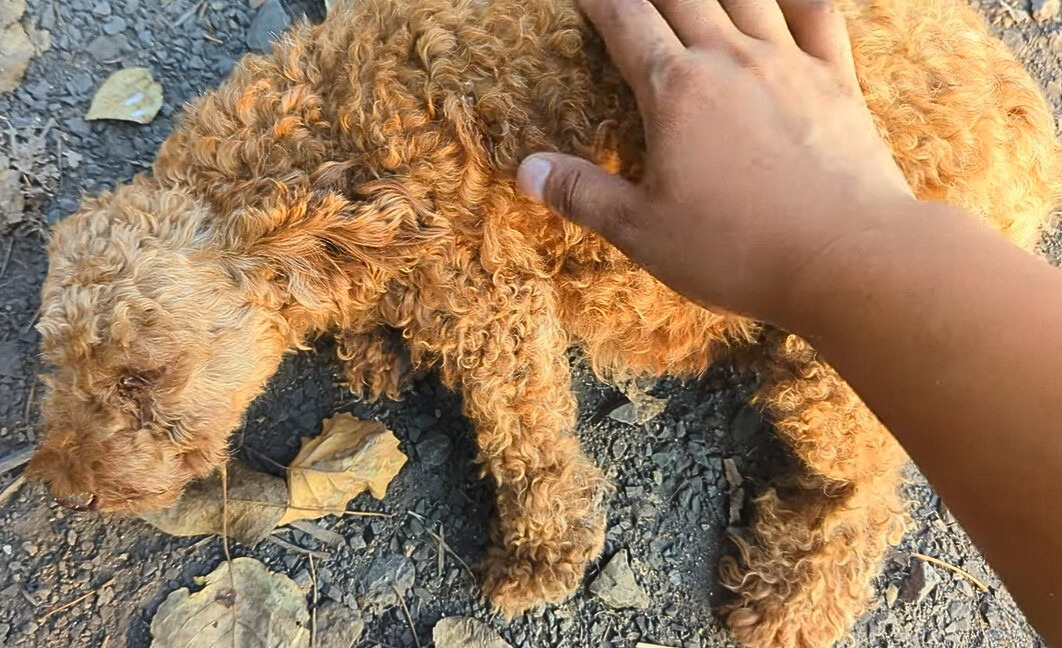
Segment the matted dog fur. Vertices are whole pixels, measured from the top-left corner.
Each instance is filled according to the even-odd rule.
[[[518,195],[513,178],[520,159],[533,151],[556,150],[584,156],[632,179],[641,172],[643,141],[636,105],[587,24],[568,0],[356,0],[319,26],[297,25],[270,54],[246,56],[225,83],[187,108],[179,127],[163,145],[151,173],[92,199],[54,228],[39,327],[48,364],[45,433],[30,469],[62,502],[103,511],[138,512],[168,506],[191,480],[212,472],[227,460],[229,436],[286,355],[320,334],[335,334],[350,388],[374,396],[397,396],[406,378],[390,333],[400,331],[417,369],[433,368],[463,396],[465,413],[474,422],[482,467],[496,487],[498,514],[483,569],[483,593],[508,616],[568,597],[603,547],[607,485],[572,433],[576,409],[565,350],[576,344],[604,379],[635,374],[697,376],[728,348],[761,345],[765,380],[755,397],[802,466],[757,497],[751,540],[738,540],[739,558],[722,562],[721,579],[736,595],[724,614],[733,633],[749,647],[823,648],[840,639],[867,605],[885,553],[905,530],[905,506],[898,491],[906,455],[842,379],[801,339],[735,316],[702,310],[662,286],[601,239]],[[878,127],[919,198],[958,203],[1023,247],[1032,246],[1058,198],[1058,152],[1052,116],[1035,83],[968,7],[949,0],[843,0],[837,6],[847,17],[861,84]]]

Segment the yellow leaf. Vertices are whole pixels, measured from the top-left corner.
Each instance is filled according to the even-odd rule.
[[[99,89],[94,97],[86,119],[91,121],[104,119],[128,121],[145,124],[153,120],[162,106],[163,96],[162,86],[153,79],[149,70],[141,66],[119,70],[112,74]]]
[[[383,499],[390,483],[407,461],[406,456],[399,450],[397,438],[379,422],[359,420],[347,413],[341,413],[323,422],[322,433],[315,438],[304,438],[301,450],[288,468],[288,509],[279,521],[278,526],[300,519],[315,519],[330,514],[340,515],[344,513],[350,500],[366,490],[378,499]]]

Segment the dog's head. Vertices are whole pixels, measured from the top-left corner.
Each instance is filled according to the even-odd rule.
[[[269,310],[257,301],[226,266],[222,255],[210,247],[206,208],[185,194],[141,181],[84,202],[80,210],[56,226],[49,248],[49,271],[43,289],[39,327],[44,359],[49,368],[43,379],[48,391],[42,403],[45,431],[27,475],[44,480],[57,501],[72,508],[135,513],[163,508],[176,500],[189,480],[210,473],[226,460],[228,436],[240,425],[243,412],[277,367],[284,346]]]

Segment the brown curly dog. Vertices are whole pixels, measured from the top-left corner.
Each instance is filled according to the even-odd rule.
[[[750,647],[823,648],[840,639],[867,604],[885,553],[905,529],[905,506],[898,493],[905,454],[841,378],[802,340],[729,314],[702,310],[665,288],[600,239],[516,194],[513,176],[521,158],[537,150],[577,153],[631,178],[639,176],[643,144],[636,104],[587,24],[569,0],[357,0],[318,26],[300,25],[284,36],[271,56],[246,56],[227,82],[192,105],[159,154],[151,174],[93,199],[55,228],[39,326],[50,371],[44,411],[46,432],[30,469],[67,505],[121,513],[155,509],[173,503],[187,483],[225,463],[230,434],[285,355],[320,334],[335,334],[350,387],[376,397],[397,395],[405,381],[389,332],[401,331],[416,368],[437,367],[445,383],[459,390],[475,427],[482,467],[496,486],[498,512],[485,565],[484,593],[507,616],[569,596],[603,547],[605,482],[572,433],[576,408],[565,350],[576,344],[605,379],[638,374],[696,376],[728,348],[764,343],[766,378],[756,397],[803,466],[758,498],[753,540],[739,541],[739,560],[723,562],[722,579],[737,595],[727,611],[731,631]],[[1036,85],[970,9],[949,0],[846,0],[837,4],[848,20],[863,90],[883,134],[919,197],[960,204],[1023,246],[1032,246],[1058,195],[1058,152],[1052,116]]]

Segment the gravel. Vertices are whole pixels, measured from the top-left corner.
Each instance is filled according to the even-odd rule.
[[[678,648],[734,646],[714,612],[727,599],[714,574],[720,557],[731,549],[722,531],[748,512],[730,505],[738,489],[749,499],[789,460],[755,410],[745,405],[756,377],[723,366],[688,384],[667,379],[649,387],[651,412],[610,416],[632,396],[597,382],[574,354],[574,386],[580,405],[578,432],[586,450],[617,487],[608,504],[609,525],[603,559],[588,570],[586,585],[567,602],[505,622],[479,599],[479,580],[469,573],[483,556],[494,507],[489,484],[479,478],[470,426],[461,415],[461,400],[431,377],[417,384],[401,403],[356,403],[337,385],[333,343],[322,339],[312,352],[290,357],[246,417],[241,458],[264,471],[292,460],[301,438],[319,432],[319,421],[339,409],[382,421],[395,432],[410,460],[381,502],[362,495],[350,507],[389,516],[328,518],[318,522],[347,540],[311,570],[306,556],[265,542],[253,547],[231,545],[233,556],[250,555],[298,581],[312,603],[313,575],[317,574],[319,640],[402,647],[429,645],[440,620],[464,616],[469,627],[488,627],[514,648],[585,646],[630,647],[639,641]],[[10,260],[0,279],[0,455],[36,441],[39,422],[38,337],[33,328],[45,266],[44,235],[48,224],[75,209],[81,192],[96,193],[145,170],[183,104],[217,83],[250,47],[263,50],[283,20],[276,7],[297,8],[310,0],[271,1],[257,9],[244,0],[173,0],[164,3],[109,0],[30,1],[27,17],[51,32],[52,47],[32,61],[21,87],[0,97],[0,112],[18,133],[55,121],[40,161],[62,169],[52,197],[31,205],[24,224],[0,231],[0,264],[10,248]],[[224,557],[217,539],[170,538],[135,520],[76,514],[57,508],[38,485],[23,486],[0,510],[0,644],[52,647],[109,645],[114,648],[148,645],[150,618],[168,593],[213,570]],[[1042,646],[986,563],[919,474],[912,470],[909,492],[915,524],[876,582],[876,601],[851,632],[854,646],[966,647]],[[985,0],[978,4],[996,30],[1023,58],[1056,106],[1062,105],[1062,27],[1055,2],[1029,4]],[[83,118],[95,90],[115,69],[146,66],[164,87],[164,109],[152,124],[87,123]],[[634,586],[621,598],[640,607],[615,608],[591,590],[605,591],[609,581]],[[910,557],[918,551],[969,572],[991,588],[985,593],[959,574]],[[1043,252],[1055,262],[1062,258],[1062,234],[1047,238]],[[323,550],[315,539],[291,532],[290,539],[308,549]],[[98,593],[43,620],[44,613],[92,592]],[[739,473],[740,486],[727,481],[728,459]],[[10,473],[0,475],[0,490],[14,480]]]

